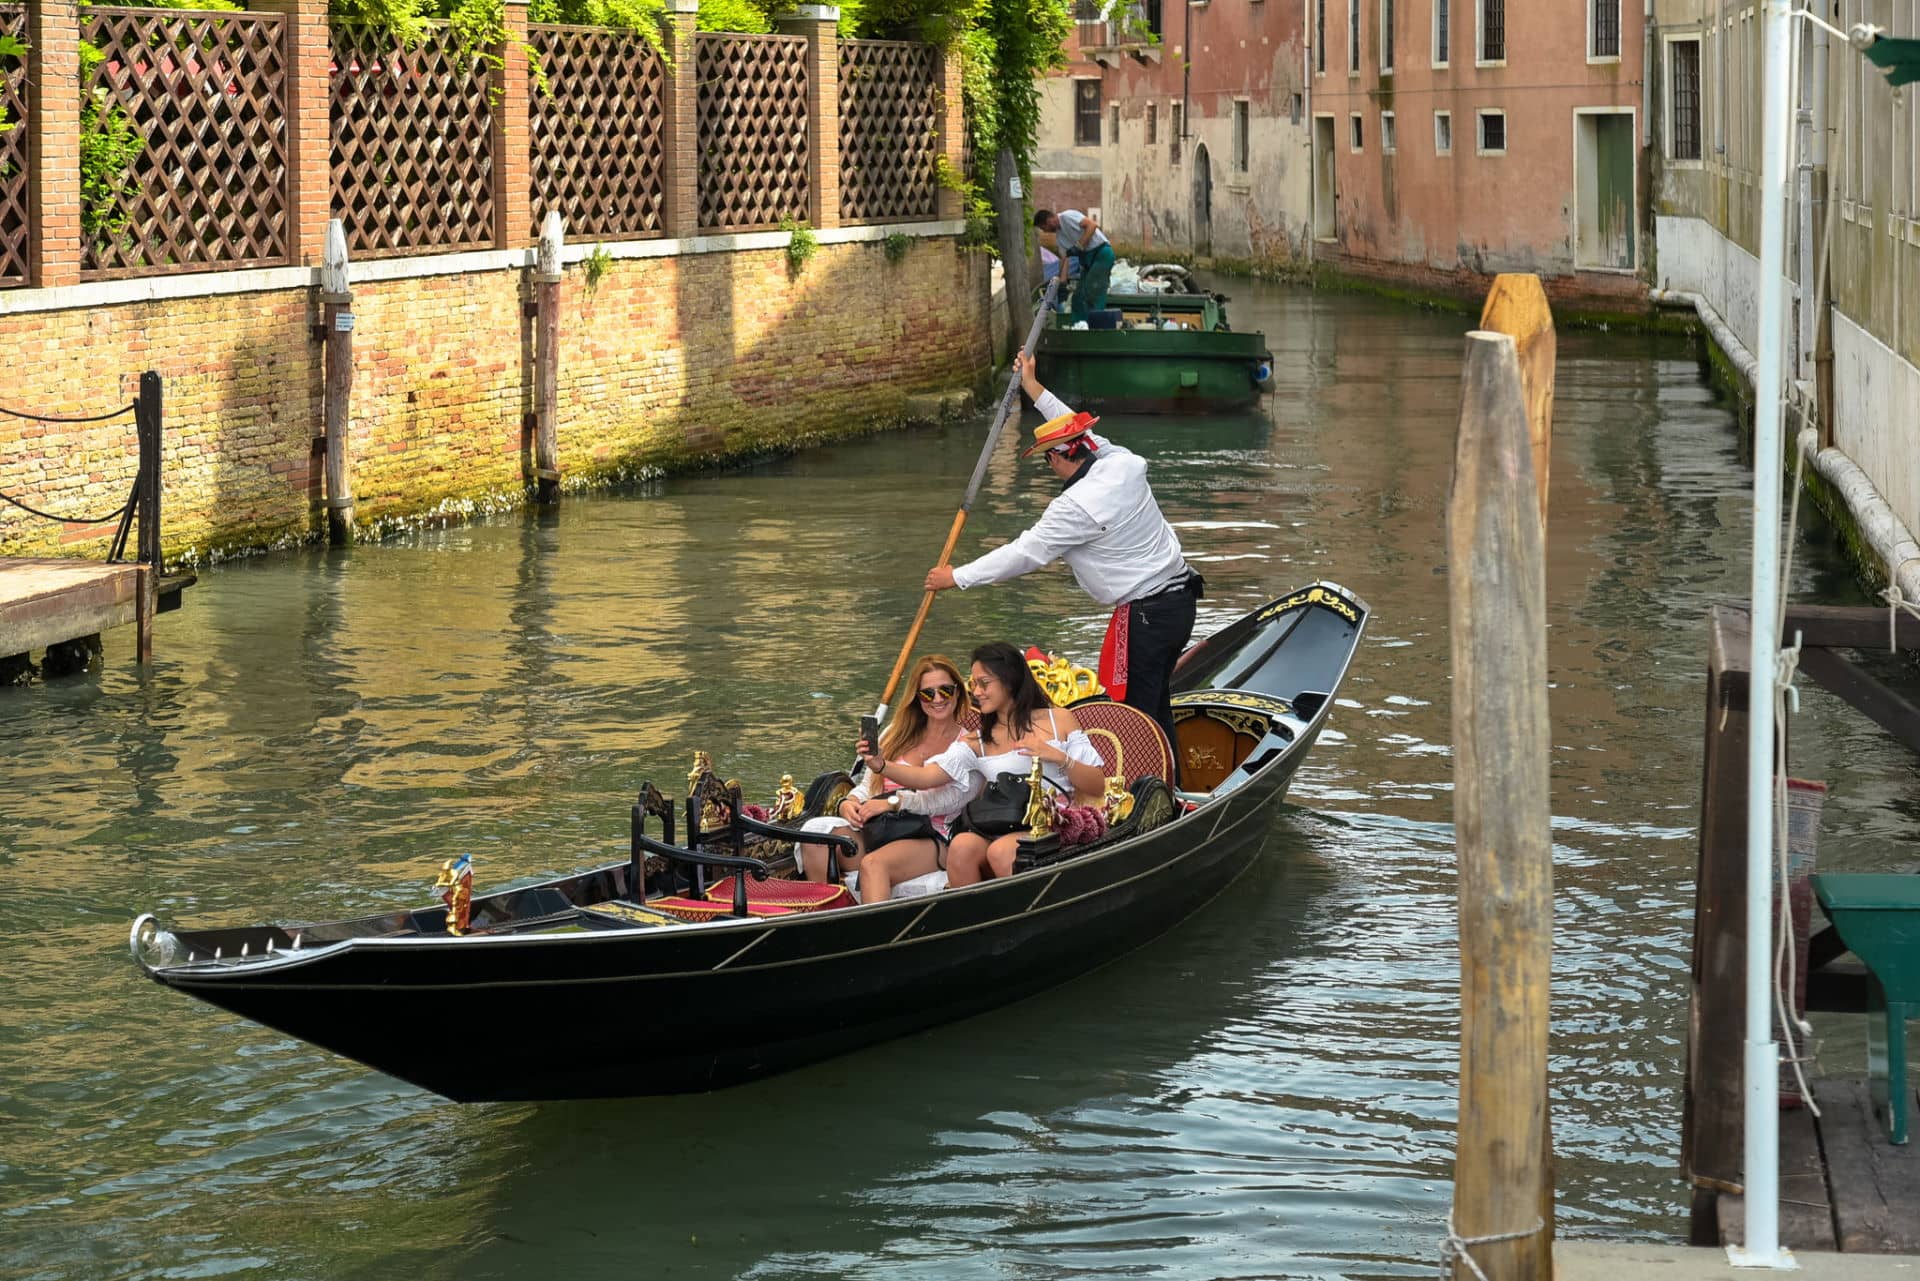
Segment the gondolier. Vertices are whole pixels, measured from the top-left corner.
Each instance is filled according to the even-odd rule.
[[[935,567],[924,580],[927,591],[974,587],[1007,580],[1064,559],[1081,588],[1096,601],[1113,609],[1100,659],[1099,677],[1111,696],[1151,715],[1174,742],[1170,683],[1174,665],[1191,638],[1203,580],[1187,563],[1177,535],[1162,515],[1150,487],[1143,458],[1093,433],[1096,417],[1074,411],[1040,385],[1024,357],[1015,356],[1024,387],[1046,420],[1023,456],[1041,452],[1064,487],[1038,522],[1011,542],[959,567]]]

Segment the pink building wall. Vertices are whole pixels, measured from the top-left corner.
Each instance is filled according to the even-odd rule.
[[[1619,0],[1618,57],[1589,57],[1591,6],[1610,0],[1505,0],[1505,65],[1475,65],[1483,0],[1451,0],[1448,65],[1434,66],[1434,0],[1396,0],[1393,70],[1381,70],[1382,0],[1305,0],[1310,22],[1324,2],[1326,18],[1325,70],[1313,74],[1312,113],[1333,118],[1334,236],[1317,244],[1319,262],[1350,272],[1432,286],[1477,289],[1482,276],[1501,271],[1538,271],[1555,293],[1637,296],[1636,271],[1646,255],[1640,170],[1643,32],[1641,3]],[[1586,137],[1585,181],[1605,166],[1631,187],[1630,254],[1623,268],[1618,243],[1597,251],[1592,192],[1582,204],[1575,159],[1578,137]],[[1477,155],[1478,113],[1485,108],[1506,112],[1507,144],[1505,155]],[[1360,8],[1359,72],[1349,74],[1349,3]],[[1451,112],[1453,152],[1436,154],[1435,111]],[[1630,109],[1632,117],[1577,126],[1580,110]],[[1382,112],[1395,113],[1396,152],[1382,151]],[[1358,153],[1350,145],[1351,116],[1362,119],[1363,143]],[[1326,136],[1316,131],[1316,161]]]

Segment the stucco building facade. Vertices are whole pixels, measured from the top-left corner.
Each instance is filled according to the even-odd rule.
[[[1115,241],[1148,256],[1159,247],[1206,257],[1244,258],[1264,266],[1304,266],[1309,249],[1311,166],[1306,114],[1307,70],[1303,9],[1297,0],[1172,0],[1164,5],[1137,6],[1133,24],[1109,48],[1092,51],[1105,66],[1110,132],[1102,185],[1103,223]],[[1157,45],[1139,34],[1156,29]]]
[[[1105,43],[1107,28],[1092,0],[1082,0],[1076,9],[1077,21],[1063,48],[1067,65],[1049,72],[1040,84],[1041,112],[1034,154],[1031,159],[1034,207],[1096,209],[1101,203],[1102,162],[1108,135],[1108,116],[1102,67],[1086,55],[1085,47]]]
[[[1788,413],[1789,434],[1813,421],[1813,466],[1842,491],[1868,539],[1880,542],[1881,572],[1903,578],[1909,595],[1920,589],[1920,453],[1920,270],[1920,96],[1909,86],[1897,102],[1887,79],[1847,44],[1812,29],[1802,33],[1786,269],[1792,277],[1786,365],[1805,415]],[[1762,22],[1756,5],[1715,0],[1655,0],[1648,99],[1653,115],[1653,212],[1659,256],[1651,275],[1654,286],[1692,298],[1750,351],[1757,349],[1760,221]],[[1868,22],[1897,37],[1920,32],[1920,4],[1912,0],[1838,0],[1828,18],[1845,30]],[[1822,249],[1828,253],[1826,296],[1819,295]]]
[[[1488,275],[1504,271],[1538,272],[1555,294],[1632,296],[1646,251],[1638,186],[1643,68],[1643,5],[1621,0],[1306,0],[1312,47],[1313,230],[1320,262],[1354,273],[1477,292]]]

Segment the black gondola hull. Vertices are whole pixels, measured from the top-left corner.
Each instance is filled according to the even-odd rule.
[[[1119,957],[1163,933],[1227,890],[1264,850],[1291,779],[1325,723],[1331,687],[1302,721],[1276,723],[1272,749],[1230,788],[1157,828],[1061,862],[962,889],[827,912],[650,929],[466,936],[403,930],[289,949],[288,926],[166,935],[203,952],[142,965],[156,981],[450,1098],[465,1101],[648,1095],[700,1091],[758,1078],[1021,999]],[[624,883],[624,868],[612,867],[548,883],[552,890],[582,904],[604,899]],[[1364,605],[1343,595],[1357,609],[1330,684],[1336,684],[1364,627]],[[1265,695],[1221,691],[1202,696],[1247,702]]]

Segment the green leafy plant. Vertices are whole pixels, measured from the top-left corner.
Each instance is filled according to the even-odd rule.
[[[912,247],[913,238],[901,232],[888,233],[883,242],[884,253],[889,262],[897,264],[905,260]]]
[[[784,217],[779,224],[780,229],[791,234],[786,250],[789,272],[791,276],[798,276],[818,250],[818,241],[814,232],[806,222]]]
[[[597,244],[594,248],[581,262],[586,295],[590,299],[597,293],[597,289],[610,272],[613,260],[611,255],[604,244]]]
[[[10,34],[0,32],[0,59],[20,59],[26,57],[29,50],[26,44]],[[0,133],[6,132],[15,127],[13,122],[8,121],[5,106],[4,96],[0,96]],[[5,69],[0,68],[0,95],[3,95],[6,83]]]
[[[128,115],[114,102],[106,89],[92,87],[93,71],[105,58],[105,52],[84,40],[77,45],[79,54],[81,228],[84,239],[96,244],[124,234],[132,216],[122,202],[131,185],[130,170],[145,144]]]
[[[698,30],[756,33],[767,33],[773,30],[771,6],[750,0],[700,0],[695,24]]]

